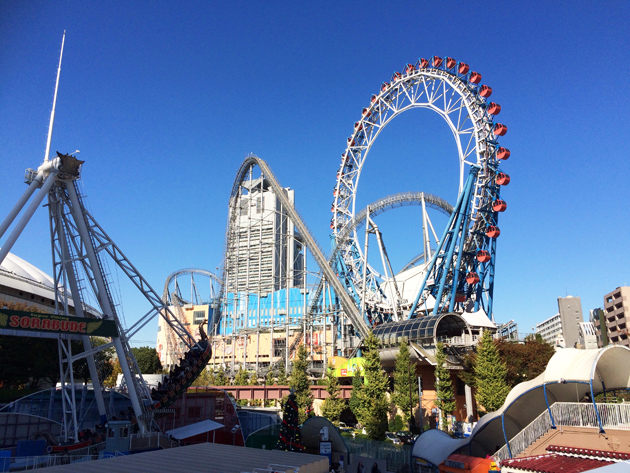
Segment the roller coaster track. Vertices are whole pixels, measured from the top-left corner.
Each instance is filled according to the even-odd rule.
[[[437,210],[449,216],[453,210],[453,206],[443,199],[435,195],[422,192],[405,192],[387,196],[372,203],[358,213],[354,220],[345,227],[343,232],[338,237],[340,242],[344,242],[351,236],[352,232],[360,228],[364,225],[366,220],[368,207],[370,211],[370,216],[373,217],[392,209],[405,206],[422,205],[423,199],[426,206]],[[324,285],[324,279],[321,278],[317,289],[311,301],[311,305],[307,313],[307,317],[311,317],[316,312],[318,304]],[[291,357],[297,347],[302,340],[303,336],[302,330],[295,338],[289,348],[289,357]],[[337,245],[328,261],[328,266],[334,265],[335,260],[338,256],[340,245]]]
[[[239,188],[246,177],[248,170],[253,166],[258,166],[261,172],[268,181],[274,193],[305,242],[324,276],[329,282],[340,301],[345,313],[349,317],[357,332],[365,338],[369,330],[361,315],[357,306],[337,277],[334,270],[329,264],[321,248],[298,212],[288,198],[278,180],[266,162],[254,155],[249,155],[243,162],[237,174],[232,190],[230,200],[230,214],[228,226],[228,236],[226,240],[226,256],[229,249],[229,232],[235,223],[238,211],[237,206],[237,197]],[[224,270],[221,296],[227,284],[226,279],[227,275]]]
[[[453,206],[443,199],[435,195],[422,192],[405,192],[387,196],[369,204],[369,206],[361,210],[351,222],[347,224],[337,238],[337,244],[328,262],[328,266],[332,265],[339,256],[339,252],[343,245],[351,236],[354,231],[362,227],[365,223],[368,207],[370,211],[370,216],[374,217],[391,209],[404,206],[421,205],[423,200],[427,206],[448,215],[453,212]],[[309,308],[308,315],[315,313],[323,289],[324,281],[322,278],[314,296],[311,300],[311,305]]]

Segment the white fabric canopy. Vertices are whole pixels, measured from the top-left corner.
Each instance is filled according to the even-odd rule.
[[[165,433],[170,436],[178,440],[185,439],[197,435],[215,430],[224,427],[224,425],[214,421],[209,420],[205,420],[193,424],[178,428],[167,431]]]
[[[511,439],[544,411],[550,405],[556,402],[578,402],[591,392],[591,381],[594,395],[605,390],[630,389],[630,349],[623,346],[609,346],[603,349],[583,350],[570,348],[557,351],[549,361],[545,371],[532,380],[518,384],[510,392],[501,408],[482,417],[473,430],[468,440],[455,440],[450,437],[434,434],[426,440],[422,438],[435,431],[429,431],[420,436],[413,449],[413,455],[438,465],[452,453],[470,442],[471,455],[484,456],[488,453],[494,453],[505,444],[505,436]]]

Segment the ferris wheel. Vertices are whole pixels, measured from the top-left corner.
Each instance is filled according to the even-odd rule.
[[[357,193],[360,176],[371,148],[383,129],[398,115],[410,109],[421,108],[432,110],[444,119],[452,133],[458,153],[458,199],[446,229],[432,258],[424,263],[425,277],[414,300],[405,306],[407,317],[459,309],[482,310],[491,318],[496,240],[499,234],[498,215],[508,206],[500,197],[500,187],[509,183],[509,176],[499,171],[499,161],[509,159],[510,150],[499,146],[498,137],[506,134],[507,126],[494,122],[502,107],[488,100],[493,88],[481,84],[481,74],[470,70],[469,66],[452,58],[435,56],[429,60],[421,58],[414,64],[407,64],[402,72],[395,72],[389,82],[383,83],[378,94],[372,95],[370,104],[363,110],[347,143],[336,178],[332,208],[331,229],[337,257],[334,263],[340,277],[358,305],[365,304],[364,318],[369,325],[390,321],[393,310],[381,310],[384,299],[391,308],[402,305],[395,295],[383,291],[374,275],[379,274],[369,264],[362,250],[356,230],[349,228],[356,219]],[[380,301],[380,307],[365,301]]]

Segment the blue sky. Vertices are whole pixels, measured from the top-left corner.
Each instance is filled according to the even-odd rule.
[[[62,33],[67,32],[52,149],[67,152],[82,150],[84,186],[93,214],[158,292],[171,271],[192,266],[214,270],[222,259],[229,193],[238,167],[250,151],[268,162],[283,185],[296,190],[296,205],[319,241],[327,247],[331,200],[339,160],[352,129],[371,96],[392,73],[420,57],[451,56],[472,66],[494,90],[492,99],[502,105],[500,119],[510,130],[500,143],[513,151],[503,168],[513,179],[502,194],[509,206],[500,221],[495,292],[495,318],[500,321],[515,319],[524,332],[557,312],[557,296],[581,296],[584,312],[602,305],[604,294],[630,282],[629,218],[630,134],[628,2],[327,2],[87,2],[3,1],[0,5],[0,213],[2,219],[24,190],[23,169],[38,166],[43,159]],[[433,192],[454,203],[457,190],[455,146],[446,125],[430,113],[417,110],[399,116],[380,136],[362,174],[359,201],[364,205],[385,195],[409,190]],[[385,239],[396,269],[420,251],[421,241],[408,223],[419,216],[409,209],[384,215]],[[49,230],[45,211],[40,209],[12,252],[50,273]],[[123,306],[128,322],[143,311],[137,295],[123,290]],[[155,342],[155,323],[143,331],[136,343]]]

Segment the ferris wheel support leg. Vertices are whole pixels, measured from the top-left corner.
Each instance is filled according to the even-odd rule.
[[[80,236],[84,244],[93,273],[94,278],[98,291],[98,299],[105,318],[114,319],[114,311],[106,289],[104,277],[99,269],[99,265],[96,254],[87,227],[85,217],[73,183],[68,181],[66,188],[72,204],[72,213]],[[139,400],[138,393],[136,392],[134,378],[127,362],[127,356],[121,341],[120,337],[114,337],[113,341],[123,374],[125,378],[128,389],[128,393],[132,403],[132,406],[142,432],[146,430],[145,422],[142,418],[143,410]],[[119,330],[122,334],[123,329],[119,326]]]
[[[22,209],[26,203],[31,197],[35,190],[41,185],[41,181],[34,179],[29,186],[22,196],[7,216],[0,226],[0,238],[2,237],[13,221]]]
[[[56,171],[49,174],[41,189],[29,206],[24,214],[20,219],[0,250],[0,265],[2,263],[23,230],[41,203],[44,198],[48,193],[56,179],[57,172]]]
[[[464,243],[465,233],[468,226],[470,215],[469,208],[470,198],[463,201],[464,207],[463,213],[465,214],[463,226],[458,231],[461,236],[460,242],[458,246],[458,250],[456,263],[452,278],[452,283],[451,292],[449,300],[449,312],[453,312],[455,307],[455,300],[457,291],[457,287],[461,265],[461,261],[464,250]],[[472,191],[472,184],[471,189]]]

